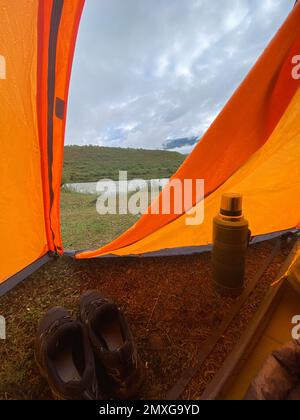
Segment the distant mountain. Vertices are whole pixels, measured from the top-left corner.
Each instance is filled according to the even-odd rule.
[[[192,146],[198,142],[199,138],[198,136],[195,136],[191,137],[187,137],[174,139],[170,139],[166,141],[163,145],[163,148],[166,150],[171,150],[177,148],[179,148],[185,146]]]

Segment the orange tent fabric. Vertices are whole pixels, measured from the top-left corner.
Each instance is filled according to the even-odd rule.
[[[292,77],[293,57],[300,54],[300,4],[298,3],[259,60],[191,154],[173,177],[181,179],[205,179],[205,220],[201,226],[185,226],[185,214],[179,216],[173,213],[166,215],[146,214],[130,229],[110,244],[97,250],[77,254],[77,258],[91,258],[107,254],[123,255],[144,253],[173,248],[205,245],[211,243],[211,219],[218,211],[221,193],[227,191],[241,192],[245,199],[245,211],[250,221],[253,234],[258,235],[295,227],[300,221],[299,159],[300,155],[299,145],[300,141],[297,129],[300,113],[298,100],[299,80]],[[162,197],[170,187],[168,185],[155,205],[161,205]],[[284,130],[279,132],[281,125],[285,123]],[[250,176],[248,167],[252,171]]]
[[[14,1],[9,2],[1,0],[0,5],[1,20],[0,35],[1,55],[5,56],[6,75],[5,79],[0,80],[0,120],[1,134],[0,143],[1,147],[0,160],[0,230],[1,234],[0,249],[0,281],[4,280],[31,263],[45,253],[48,249],[45,232],[44,213],[42,194],[42,181],[40,167],[40,152],[37,125],[37,109],[35,105],[37,86],[36,68],[37,64],[37,49],[38,35],[34,24],[38,11],[37,1],[33,3]]]
[[[44,190],[45,216],[47,239],[50,250],[62,253],[62,244],[60,230],[60,220],[59,205],[63,158],[64,140],[66,122],[67,104],[70,77],[74,51],[80,18],[85,0],[55,0],[51,1],[39,0],[39,19],[38,30],[39,34],[38,51],[39,58],[38,67],[38,101],[39,123],[39,134],[41,149],[43,153],[42,167]]]
[[[0,54],[1,58],[0,97],[0,150],[0,285],[8,279],[25,271],[33,263],[37,262],[50,251],[62,251],[59,224],[59,195],[66,116],[66,107],[71,66],[78,26],[84,2],[83,0],[0,0]]]

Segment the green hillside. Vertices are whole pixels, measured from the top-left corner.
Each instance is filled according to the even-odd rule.
[[[82,182],[90,182],[97,181],[103,178],[118,180],[119,170],[128,170],[128,179],[139,178],[147,179],[156,178],[168,178],[174,173],[186,157],[181,153],[157,150],[131,149],[114,148],[94,146],[66,146],[64,153],[64,160],[63,183]]]

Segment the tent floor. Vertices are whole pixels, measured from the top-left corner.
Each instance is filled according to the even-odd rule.
[[[33,347],[35,328],[44,311],[53,306],[63,305],[76,316],[78,300],[80,293],[90,288],[95,288],[121,305],[127,316],[137,342],[141,356],[146,365],[147,377],[141,392],[141,398],[164,398],[167,392],[178,380],[183,370],[197,365],[197,357],[202,344],[210,337],[234,304],[238,297],[227,297],[219,295],[211,281],[210,253],[200,255],[158,258],[144,258],[101,259],[89,261],[75,261],[67,258],[63,258],[52,261],[5,296],[0,299],[1,314],[7,318],[7,340],[0,342],[0,399],[45,399],[52,398],[47,385],[39,375],[33,360]],[[286,239],[282,243],[281,249],[262,277],[258,285],[217,345],[187,388],[183,396],[187,399],[199,398],[249,324],[284,261],[292,248],[294,241]],[[274,240],[252,245],[249,250],[247,259],[246,286],[273,249]]]

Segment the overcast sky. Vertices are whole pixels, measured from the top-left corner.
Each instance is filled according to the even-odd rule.
[[[92,144],[106,146],[160,148],[167,139],[202,135],[242,80],[293,7],[294,0],[87,0],[81,22],[72,74],[67,129],[67,144]],[[181,152],[187,152],[191,148],[182,148]]]

